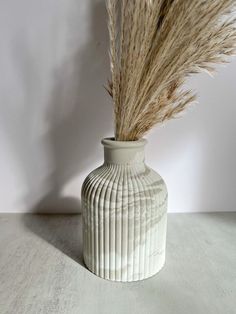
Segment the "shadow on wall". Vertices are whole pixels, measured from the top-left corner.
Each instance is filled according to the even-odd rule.
[[[106,101],[108,99],[102,85],[108,76],[108,36],[106,22],[106,10],[104,1],[91,1],[89,2],[90,8],[90,33],[86,34],[87,42],[84,47],[80,48],[73,56],[69,56],[67,60],[55,71],[55,82],[50,101],[48,116],[50,128],[44,139],[48,146],[50,152],[51,158],[52,171],[47,179],[48,190],[37,204],[33,206],[32,211],[38,213],[76,213],[80,212],[79,198],[61,197],[61,191],[65,185],[82,171],[87,168],[96,161],[96,149],[99,147],[101,138],[106,134],[110,127],[112,106]],[[78,18],[74,17],[76,20],[70,20],[70,28],[75,32],[79,32],[79,25],[73,25],[79,22]],[[71,33],[68,36],[68,45],[75,45],[76,40]],[[29,193],[27,202],[32,204],[34,196],[30,192],[30,179],[29,182]],[[75,11],[79,9],[77,3],[77,8],[73,8]],[[80,190],[78,190],[78,197],[80,196]]]
[[[62,196],[62,189],[72,179],[86,169],[97,160],[96,148],[99,147],[101,138],[106,134],[110,127],[112,106],[106,102],[106,93],[101,85],[107,77],[109,63],[108,58],[108,44],[106,20],[106,11],[104,1],[98,2],[90,0],[91,17],[90,36],[86,45],[73,56],[68,59],[55,73],[55,85],[51,97],[48,113],[50,128],[44,139],[50,152],[51,162],[53,170],[48,178],[46,193],[32,209],[32,213],[77,213],[81,212],[79,199],[80,191],[78,189],[78,198]],[[23,222],[26,227],[38,236],[83,266],[82,247],[82,218],[75,215],[67,215],[66,219],[63,215],[50,217],[43,215],[23,215]],[[27,197],[27,204],[33,203],[35,195],[30,194],[30,179],[29,181],[29,193]],[[78,28],[73,25],[73,29],[77,32]],[[60,118],[63,111],[64,116]],[[27,178],[32,179],[32,175]],[[69,39],[74,42],[73,38]]]

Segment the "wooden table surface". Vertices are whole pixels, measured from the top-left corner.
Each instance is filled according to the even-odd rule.
[[[236,314],[236,213],[219,213],[217,214],[169,214],[168,219],[167,254],[166,264],[163,270],[154,277],[140,282],[130,283],[118,283],[106,281],[95,276],[84,267],[82,256],[82,220],[80,215],[60,215],[0,214],[0,314],[7,314],[101,314],[220,314]]]

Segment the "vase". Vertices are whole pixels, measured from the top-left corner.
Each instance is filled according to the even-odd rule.
[[[123,142],[109,138],[101,140],[104,147],[104,164],[90,173],[85,180],[82,187],[83,240],[83,251],[84,261],[88,269],[98,276],[109,280],[127,282],[141,280],[153,276],[163,267],[165,260],[166,232],[167,222],[167,189],[162,177],[145,164],[144,148],[147,141],[143,139],[137,141]]]

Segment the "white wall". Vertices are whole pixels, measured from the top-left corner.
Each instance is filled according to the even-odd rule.
[[[88,0],[9,0],[0,2],[0,175],[0,212],[13,212],[37,211],[46,212],[78,212],[81,183],[87,173],[102,162],[102,149],[100,138],[112,135],[112,105],[102,86],[109,76],[108,53],[108,41],[104,1]],[[236,110],[236,59],[228,68],[219,68],[219,74],[214,80],[203,75],[193,79],[191,84],[199,93],[199,104],[193,107],[184,117],[157,128],[148,136],[147,162],[165,178],[169,189],[169,211],[230,211],[236,209],[236,167],[235,163],[236,147],[236,128],[235,124]]]

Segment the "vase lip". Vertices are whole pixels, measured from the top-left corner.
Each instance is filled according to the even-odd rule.
[[[116,141],[114,137],[108,137],[110,138],[106,138],[102,139],[101,143],[105,146],[103,147],[112,148],[134,148],[143,147],[147,144],[147,140],[143,138],[135,141]]]

